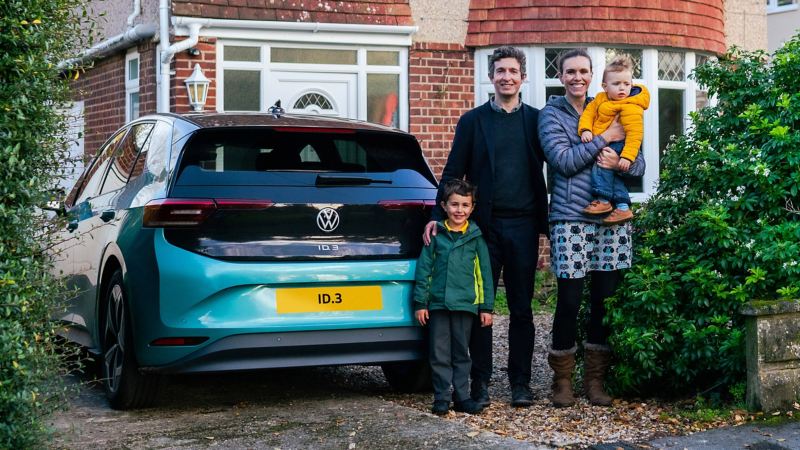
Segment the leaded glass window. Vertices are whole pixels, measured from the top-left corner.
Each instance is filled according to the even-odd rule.
[[[668,81],[685,81],[686,77],[685,70],[684,53],[667,51],[658,51],[658,79]]]
[[[326,98],[324,94],[312,92],[305,94],[298,99],[294,104],[293,109],[305,109],[311,106],[315,106],[322,110],[330,110],[334,109],[331,102]]]
[[[607,48],[605,52],[606,54],[606,64],[610,63],[613,58],[618,55],[627,54],[632,58],[634,64],[633,67],[633,78],[638,79],[642,79],[642,50],[640,49]]]

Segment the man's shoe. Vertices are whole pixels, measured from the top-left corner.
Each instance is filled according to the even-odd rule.
[[[607,225],[611,225],[620,224],[628,221],[633,218],[633,214],[630,209],[622,210],[615,208],[610,215],[603,219],[603,223]]]
[[[444,415],[448,413],[450,402],[445,400],[435,400],[431,409],[431,412],[436,415]]]
[[[475,401],[471,399],[466,399],[468,400],[454,402],[454,411],[467,413],[470,414],[478,414],[485,408],[479,404]]]
[[[511,406],[518,407],[528,407],[532,405],[533,401],[533,396],[531,390],[527,384],[514,384],[511,388],[512,393]]]
[[[471,384],[470,395],[471,399],[477,403],[484,408],[490,406],[490,399],[488,391],[488,383],[484,382],[480,380],[472,380]]]
[[[612,205],[608,202],[602,202],[599,200],[593,200],[588,206],[584,208],[583,212],[590,215],[600,215],[605,214],[612,211]]]

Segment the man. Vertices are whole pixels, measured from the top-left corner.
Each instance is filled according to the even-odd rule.
[[[535,333],[531,304],[538,253],[539,233],[547,233],[547,194],[542,171],[544,159],[537,132],[538,110],[521,102],[519,92],[526,75],[526,57],[522,51],[513,47],[502,47],[495,50],[490,59],[489,76],[495,88],[495,96],[486,103],[464,114],[458,122],[450,154],[442,174],[442,184],[453,178],[466,180],[477,185],[476,208],[473,217],[487,240],[495,288],[502,270],[510,312],[508,373],[513,406],[526,407],[532,405],[533,397],[529,387]],[[473,362],[471,373],[471,398],[486,407],[489,403],[488,385],[492,372],[492,327],[474,326],[470,341],[470,352]],[[429,244],[431,234],[436,234],[435,222],[443,218],[443,210],[436,206],[422,236],[425,244]]]

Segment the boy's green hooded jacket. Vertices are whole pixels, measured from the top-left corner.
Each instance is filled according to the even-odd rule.
[[[488,248],[477,225],[470,222],[467,230],[463,233],[448,231],[443,222],[437,222],[438,232],[436,236],[432,236],[431,244],[423,248],[417,263],[415,275],[414,305],[416,310],[425,309],[434,310],[466,311],[476,314],[480,311],[489,312],[493,311],[494,292]]]

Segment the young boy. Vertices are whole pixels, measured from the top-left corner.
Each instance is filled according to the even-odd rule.
[[[643,139],[643,113],[649,106],[650,96],[648,90],[642,85],[632,85],[633,61],[629,55],[621,55],[614,58],[605,68],[602,85],[604,92],[599,93],[596,98],[589,103],[580,118],[578,131],[584,144],[590,142],[594,136],[603,132],[608,128],[618,115],[626,135],[625,140],[608,144],[621,156],[617,168],[623,172],[627,172],[638,153]],[[602,221],[606,224],[618,224],[632,219],[633,214],[630,208],[630,197],[621,177],[612,170],[602,168],[595,164],[592,169],[592,188],[596,198],[584,209],[584,213],[592,215],[611,214]],[[616,207],[612,209],[612,200]]]
[[[475,188],[467,182],[457,178],[444,183],[441,205],[448,218],[436,224],[439,230],[428,246],[424,246],[416,266],[414,298],[416,318],[420,324],[429,326],[429,357],[433,380],[434,396],[432,412],[438,415],[446,415],[453,397],[455,410],[472,414],[479,413],[484,407],[471,399],[469,391],[469,379],[471,360],[468,351],[471,330],[477,316],[482,327],[490,326],[492,322],[493,296],[493,284],[488,249],[479,228],[467,220],[474,208]],[[449,392],[452,384],[453,395]]]

